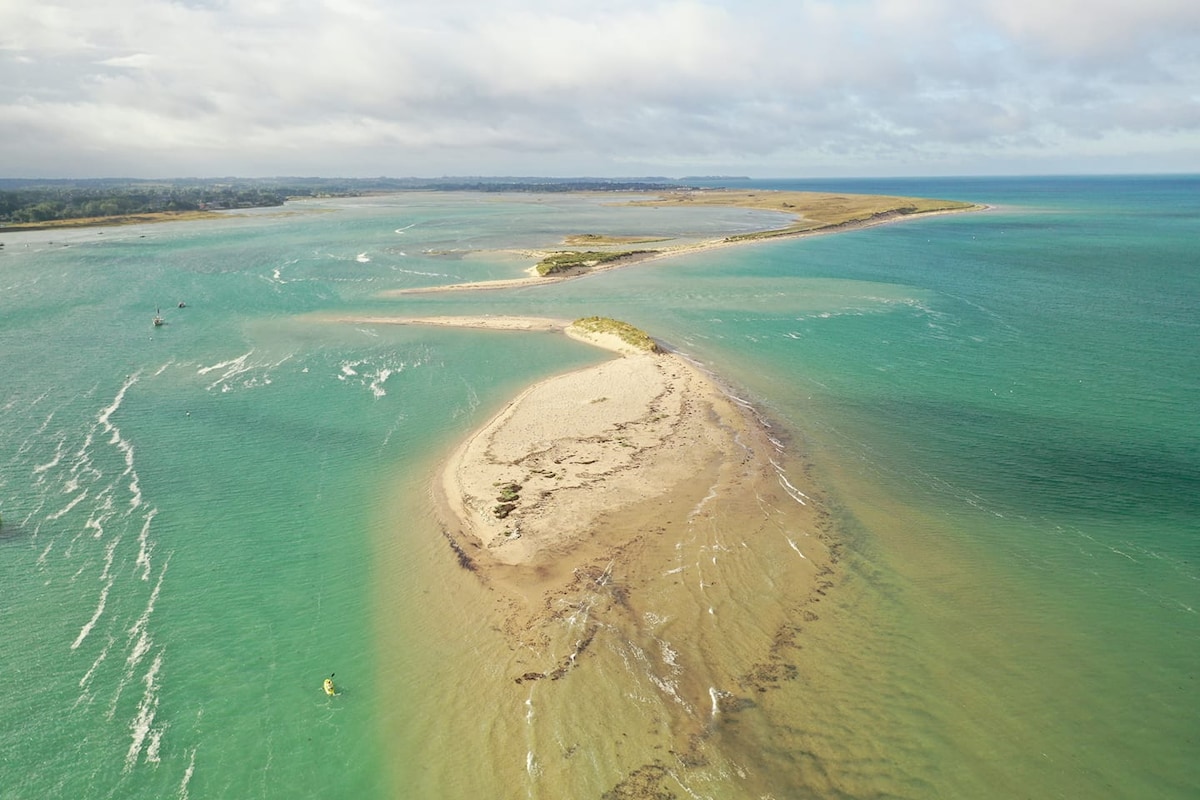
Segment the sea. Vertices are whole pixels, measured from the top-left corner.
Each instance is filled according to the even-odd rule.
[[[891,194],[973,201],[989,208],[845,232],[708,250],[542,287],[387,296],[384,291],[522,276],[531,250],[559,248],[569,233],[624,234],[686,242],[780,226],[782,215],[745,209],[634,207],[612,194],[422,193],[303,200],[196,221],[0,234],[0,797],[7,798],[789,798],[1197,798],[1200,789],[1200,176],[1094,176],[741,181],[739,187]],[[725,724],[724,707],[693,709],[712,735],[706,763],[687,763],[652,733],[673,685],[641,674],[677,675],[756,624],[759,603],[787,603],[790,580],[748,568],[719,576],[743,591],[717,614],[645,613],[662,646],[584,662],[562,683],[514,684],[509,642],[482,610],[490,599],[448,546],[428,497],[439,460],[529,384],[612,356],[555,334],[418,327],[337,320],[445,314],[619,317],[703,366],[772,426],[795,468],[786,479],[827,508],[838,556],[819,607],[788,647],[790,667]]]

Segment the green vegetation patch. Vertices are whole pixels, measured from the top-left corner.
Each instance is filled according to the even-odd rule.
[[[626,250],[609,252],[601,251],[561,251],[549,254],[536,265],[537,274],[544,277],[557,274],[561,274],[580,269],[586,269],[605,263],[611,263],[636,256],[652,254],[658,251],[650,250]]]
[[[618,245],[641,244],[668,241],[670,237],[625,236],[621,235],[612,235],[589,233],[575,234],[565,237],[564,243],[570,246],[585,245]]]
[[[649,352],[658,352],[658,346],[646,332],[627,323],[609,318],[594,316],[575,320],[574,326],[586,332],[614,334],[626,343],[637,349]]]

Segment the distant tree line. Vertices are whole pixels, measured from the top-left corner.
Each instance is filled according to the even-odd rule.
[[[93,217],[111,217],[156,212],[175,212],[272,206],[282,205],[287,197],[275,190],[241,187],[124,187],[102,188],[67,186],[43,186],[0,191],[0,222],[25,223]]]
[[[681,184],[668,178],[625,179],[516,177],[488,178],[374,178],[360,179],[293,177],[248,179],[236,178],[206,179],[187,178],[155,181],[124,179],[34,180],[0,178],[0,224],[20,224],[95,217],[112,217],[158,212],[178,212],[280,206],[289,198],[343,196],[402,191],[559,192],[582,191],[657,191],[683,188]]]

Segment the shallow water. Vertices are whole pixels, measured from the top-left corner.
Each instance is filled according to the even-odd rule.
[[[580,232],[710,234],[773,224],[741,210],[618,209],[580,198],[416,195],[305,203],[208,222],[0,236],[0,586],[0,662],[7,674],[0,782],[13,797],[563,796],[655,788],[678,796],[723,797],[1189,797],[1200,782],[1196,749],[1198,629],[1197,523],[1200,278],[1192,251],[1200,216],[1196,178],[854,181],[838,188],[990,202],[996,210],[688,256],[543,289],[376,299],[378,290],[514,276],[525,262],[475,249],[552,247],[562,234]],[[702,763],[668,774],[688,753],[652,750],[671,738],[669,677],[702,719],[709,674],[762,650],[770,620],[784,613],[795,553],[785,540],[754,540],[713,563],[723,607],[710,616],[696,583],[683,582],[598,638],[583,681],[517,684],[509,676],[527,660],[476,609],[495,600],[456,564],[427,506],[427,481],[440,455],[531,381],[607,357],[553,335],[314,324],[307,313],[612,315],[633,322],[710,366],[776,425],[788,449],[788,479],[830,503],[842,552],[833,583],[769,692],[705,732]],[[736,537],[717,523],[684,543],[679,565],[699,562]],[[326,699],[319,681],[333,671],[342,694]],[[168,325],[150,328],[156,306]]]

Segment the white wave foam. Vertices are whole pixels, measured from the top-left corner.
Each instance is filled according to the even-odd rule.
[[[38,478],[37,483],[41,483],[44,479],[44,473],[56,466],[61,462],[65,440],[65,434],[60,434],[56,447],[55,453],[50,462],[33,467],[32,474]]]
[[[151,593],[145,608],[132,627],[128,630],[129,640],[133,646],[127,658],[127,670],[133,670],[152,646],[152,639],[148,632],[148,623],[154,609],[159,596],[169,561],[164,564],[155,586]]]
[[[386,395],[383,385],[394,371],[386,368],[380,368],[374,379],[369,385],[369,389],[376,398],[380,398]]]
[[[401,273],[425,277],[435,277],[442,278],[461,279],[461,276],[454,274],[440,273],[403,269],[398,268],[394,271]]]
[[[245,363],[246,359],[253,353],[253,349],[236,358],[198,369],[196,374],[203,375],[216,370],[239,366]]]
[[[115,640],[111,635],[85,675],[80,679],[79,684],[80,688],[86,691],[89,687],[96,671],[99,667],[106,659],[110,649]]]
[[[359,263],[369,263],[371,259],[366,252],[364,252],[357,255],[356,260]]]
[[[701,513],[703,509],[709,502],[717,497],[715,482],[709,489],[708,493],[689,511],[688,518],[689,522]]]
[[[653,674],[649,674],[649,679],[657,688],[672,699],[690,714],[694,714],[694,710],[688,702],[679,694],[677,685],[675,681],[664,680]]]
[[[119,428],[111,421],[111,417],[120,407],[129,388],[138,382],[140,371],[128,377],[109,406],[101,410],[96,422],[109,434],[109,443],[116,446],[122,453],[126,467],[121,477],[130,476],[129,489],[131,496],[126,514],[131,513],[141,505],[142,498],[139,479],[134,469],[134,449],[132,443],[124,439]],[[85,451],[91,440],[90,434],[88,440],[78,453],[79,459],[78,466],[90,468],[90,458]],[[93,473],[98,477],[100,473],[92,468]]]
[[[145,759],[147,763],[160,763],[160,758],[159,754],[162,736],[165,732],[165,725],[155,729],[151,729],[148,739],[148,743],[145,750]]]
[[[731,393],[727,393],[726,396],[737,404],[748,409],[753,409],[753,404],[749,401],[735,395]]]
[[[664,663],[679,670],[679,666],[677,662],[678,652],[674,650],[670,646],[665,640],[659,640],[662,658]]]
[[[161,651],[156,657],[149,670],[143,678],[145,689],[134,718],[130,723],[131,743],[125,759],[126,772],[134,766],[146,743],[147,738],[151,736],[152,728],[158,705],[158,687],[157,676],[162,663]],[[161,736],[161,730],[155,735],[155,739]],[[153,749],[157,754],[157,743]]]
[[[75,454],[75,458],[72,470],[73,475],[88,469],[95,473],[95,477],[99,477],[99,471],[91,467],[90,449],[94,441],[94,437],[95,425],[86,435],[83,442]],[[100,424],[98,420],[97,425]]]
[[[84,624],[75,640],[72,644],[70,649],[74,650],[78,648],[94,627],[105,609],[108,594],[113,584],[113,579],[111,577],[101,591],[97,605],[92,616],[88,622]]]
[[[157,508],[151,508],[145,517],[143,525],[138,537],[139,551],[134,566],[140,566],[143,570],[141,577],[142,581],[148,581],[151,566],[150,555],[154,547],[149,541],[149,533],[152,521],[157,513]],[[159,580],[161,584],[161,575]]]
[[[78,494],[62,508],[46,517],[46,521],[54,521],[59,519],[70,511],[83,500],[88,496],[88,490],[85,490]]]
[[[780,484],[784,487],[786,493],[801,505],[807,505],[807,500],[811,499],[792,484],[788,480],[779,464],[772,460],[771,464],[775,467]]]
[[[131,496],[129,502],[129,508],[127,514],[137,510],[141,506],[143,497],[140,488],[140,480],[136,472],[132,468],[133,450],[131,445],[127,451],[127,457],[129,465],[123,475],[130,475],[130,480],[128,487]]]
[[[181,782],[178,796],[179,800],[188,800],[188,786],[194,773],[195,765],[196,749],[194,746],[190,753],[188,766],[186,768]]]
[[[143,628],[137,630],[136,640],[127,658],[127,666],[131,669],[135,668],[150,649],[153,643],[152,639],[146,630]]]
[[[225,384],[230,380],[245,372],[249,371],[252,367],[247,365],[247,361],[254,351],[253,349],[238,357],[206,367],[198,369],[197,374],[204,375],[217,370],[225,370],[219,377],[205,388],[210,391],[220,385]],[[227,384],[222,391],[228,390]]]
[[[806,556],[802,553],[794,541],[789,537],[785,536],[785,538],[791,548],[803,559],[807,560]]]
[[[48,428],[50,423],[54,417],[56,412],[51,411],[35,431],[33,436],[30,440],[41,436]],[[47,397],[49,393],[47,392],[37,398],[31,405],[35,405]],[[15,401],[14,399],[6,408],[6,411]]]
[[[114,398],[113,402],[107,407],[103,409],[96,420],[107,429],[111,429],[109,421],[112,415],[121,405],[128,389],[139,379],[140,372],[128,376]]]
[[[85,530],[92,530],[94,539],[102,539],[104,532],[104,524],[112,515],[114,510],[111,492],[111,487],[105,487],[97,497],[98,507],[93,510],[92,514],[85,523]],[[111,561],[111,553],[108,561]]]

